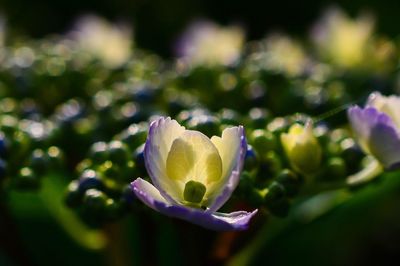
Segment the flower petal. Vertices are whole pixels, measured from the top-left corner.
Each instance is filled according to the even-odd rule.
[[[160,191],[147,181],[140,178],[137,178],[136,180],[131,183],[131,187],[137,197],[144,203],[149,207],[155,210],[157,210],[158,209],[154,206],[156,201],[162,203],[169,205],[167,204],[169,204],[167,200],[160,194]]]
[[[182,219],[201,226],[213,230],[223,231],[236,230],[244,230],[248,228],[248,225],[251,219],[257,212],[257,209],[252,212],[241,211],[229,213],[213,213],[205,212],[204,210],[191,208],[179,205],[172,205],[164,199],[154,186],[153,186],[148,182],[142,179],[138,178],[131,185],[133,190],[139,199],[143,201],[148,206],[168,216]]]
[[[388,116],[380,112],[376,109],[372,107],[361,108],[357,106],[354,106],[348,109],[348,117],[356,139],[358,143],[365,152],[370,153],[368,142],[371,133],[371,129],[379,122],[380,123],[392,124]]]
[[[388,96],[383,96],[378,92],[373,92],[369,97],[367,102],[367,106],[375,107],[378,111],[386,113],[392,120],[395,125],[399,128],[400,128],[400,97],[394,95]]]
[[[166,167],[168,177],[175,180],[180,180],[186,183],[187,181],[194,180],[206,184],[220,180],[222,173],[222,162],[219,153],[217,149],[207,136],[198,131],[186,130],[179,138],[175,139],[172,145],[167,158]]]
[[[392,168],[400,162],[400,137],[394,124],[390,117],[384,113],[380,112],[373,107],[367,107],[363,109],[357,106],[349,108],[348,114],[355,137],[362,149],[366,152],[372,155],[386,167],[384,168]]]
[[[394,127],[384,123],[377,123],[372,129],[370,134],[369,143],[370,150],[372,155],[379,161],[383,164],[386,169],[394,169],[400,167],[400,138],[395,128]]]
[[[223,166],[222,179],[214,185],[207,196],[210,200],[208,212],[214,212],[223,206],[223,205],[230,197],[239,182],[240,173],[242,169],[245,155],[247,150],[247,144],[243,126],[224,129],[221,137],[212,136],[211,140],[217,148],[221,157]]]
[[[182,193],[175,181],[167,177],[166,164],[168,153],[174,140],[185,132],[185,128],[179,125],[176,120],[171,120],[171,118],[165,118],[161,117],[151,123],[148,136],[145,144],[144,155],[146,168],[151,179],[155,187],[160,191],[161,195],[171,203],[175,203],[182,200]]]
[[[168,206],[162,203],[156,202],[156,204],[158,211],[168,216],[182,219],[211,230],[221,231],[244,230],[248,228],[248,225],[252,217],[256,214],[258,210],[254,210],[253,212],[240,211],[229,213],[217,213],[219,212],[212,213],[206,212],[202,210],[190,208],[185,207],[180,205],[176,205]]]

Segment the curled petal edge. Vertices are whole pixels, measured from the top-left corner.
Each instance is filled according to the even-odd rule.
[[[232,172],[225,185],[225,188],[221,191],[220,195],[216,197],[214,201],[210,206],[207,212],[214,212],[223,206],[230,197],[233,192],[237,186],[240,178],[240,174],[243,167],[245,157],[247,149],[247,143],[243,126],[239,126],[238,129],[240,133],[240,150],[235,167],[234,167]]]
[[[153,183],[157,189],[166,200],[172,204],[178,204],[174,197],[170,196],[166,191],[160,179],[159,173],[161,173],[165,171],[164,167],[163,167],[152,160],[155,152],[159,152],[158,148],[152,144],[156,141],[155,139],[156,131],[164,127],[168,126],[169,123],[173,123],[170,117],[165,118],[161,117],[152,122],[150,125],[148,136],[145,144],[144,151],[145,166]],[[182,128],[179,124],[177,125]]]
[[[158,190],[150,183],[140,178],[139,178],[131,183],[131,187],[137,197],[145,204],[151,208],[161,213],[170,217],[179,218],[190,222],[208,229],[219,231],[231,231],[244,230],[248,229],[249,223],[252,217],[257,213],[257,209],[251,212],[240,211],[229,213],[220,213],[218,212],[210,213],[203,210],[196,209],[180,205],[172,205],[166,200],[162,196]]]

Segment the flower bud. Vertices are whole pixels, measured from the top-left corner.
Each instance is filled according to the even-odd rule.
[[[321,148],[316,138],[313,133],[313,127],[311,122],[307,122],[305,126],[299,124],[295,124],[291,126],[288,133],[281,133],[281,141],[286,154],[293,168],[297,171],[303,174],[307,175],[312,174],[317,170],[320,165],[321,159]]]

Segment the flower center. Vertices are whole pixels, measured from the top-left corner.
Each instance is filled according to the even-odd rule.
[[[183,196],[184,196],[184,200],[190,203],[192,203],[199,204],[202,200],[206,192],[206,186],[200,182],[199,182],[193,180],[189,181],[188,181],[185,185]]]
[[[176,185],[181,190],[179,194],[182,195],[181,201],[187,203],[200,203],[205,197],[208,198],[207,194],[213,191],[212,184],[216,184],[222,177],[222,160],[217,149],[208,137],[199,132],[187,130],[181,136],[174,140],[172,144],[166,160],[166,167],[167,177],[173,181]]]

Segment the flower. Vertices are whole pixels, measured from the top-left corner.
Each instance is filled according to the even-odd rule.
[[[306,175],[314,173],[320,165],[321,159],[321,147],[313,133],[313,126],[310,120],[305,126],[299,124],[295,124],[291,126],[288,133],[281,134],[281,141],[286,154],[290,162],[295,170]]]
[[[361,16],[354,20],[348,17],[344,12],[339,9],[333,8],[335,9],[329,9],[325,16],[321,20],[314,28],[312,34],[312,38],[322,55],[333,63],[341,67],[350,68],[362,64],[370,58],[366,54],[366,53],[373,34],[374,22],[373,17],[366,15]]]
[[[144,151],[145,164],[150,177],[154,185],[140,178],[131,183],[131,187],[138,198],[151,208],[168,216],[179,218],[213,230],[240,230],[247,229],[250,219],[256,214],[257,210],[252,212],[240,211],[229,213],[216,212],[229,198],[238,183],[247,147],[243,126],[228,128],[224,130],[221,137],[214,136],[210,139],[199,131],[187,130],[176,121],[169,118],[161,117],[151,123]]]
[[[177,43],[176,51],[179,57],[190,64],[195,66],[200,65],[216,66],[217,65],[231,65],[235,63],[240,56],[244,41],[245,38],[243,29],[237,26],[223,27],[208,21],[200,21],[192,24]]]
[[[365,153],[372,155],[375,159],[379,161],[382,166],[387,169],[394,169],[400,167],[400,97],[396,96],[382,96],[380,93],[376,92],[370,95],[365,108],[361,108],[356,105],[348,109],[348,117],[356,140]]]
[[[81,49],[87,52],[100,60],[108,67],[114,68],[119,67],[128,61],[132,53],[132,36],[131,29],[125,25],[114,25],[101,18],[91,15],[87,15],[79,20],[75,29],[72,33],[73,38],[76,40]]]
[[[304,72],[307,68],[309,61],[304,50],[304,49],[298,41],[293,39],[286,35],[279,33],[275,33],[268,36],[265,40],[261,42],[259,50],[254,53],[250,56],[250,60],[255,61],[259,65],[265,69],[285,74],[291,77],[298,76]]]

